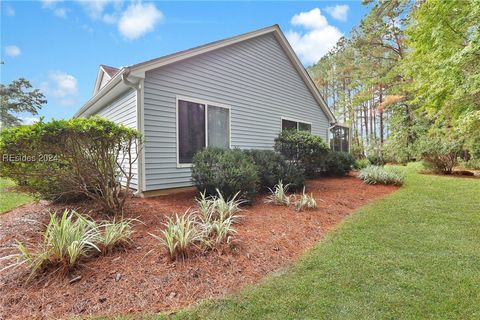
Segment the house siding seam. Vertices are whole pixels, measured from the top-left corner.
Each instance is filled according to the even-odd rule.
[[[106,106],[99,110],[96,114],[100,116],[104,117],[116,123],[125,125],[125,126],[133,129],[137,129],[137,105],[136,90],[131,89]],[[137,161],[132,165],[132,169],[134,173],[134,176],[131,181],[131,188],[136,190],[138,186],[137,169]]]
[[[190,168],[177,168],[176,149],[176,96],[185,96],[219,103],[231,107],[231,146],[246,149],[272,149],[275,138],[281,130],[281,117],[312,123],[312,133],[327,139],[326,135],[329,124],[329,120],[285,53],[273,34],[267,34],[146,72],[144,84],[144,116],[146,191],[168,188],[184,187],[192,185]]]

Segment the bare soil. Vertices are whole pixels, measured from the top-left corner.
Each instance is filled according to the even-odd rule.
[[[69,275],[43,273],[27,283],[28,269],[7,270],[0,273],[0,319],[43,319],[127,314],[132,313],[149,313],[179,309],[202,299],[217,297],[236,292],[246,285],[256,283],[267,274],[281,271],[324,236],[326,232],[357,208],[372,200],[393,192],[398,188],[393,186],[367,185],[351,175],[343,178],[325,178],[308,181],[307,192],[313,192],[319,208],[298,213],[292,209],[263,203],[265,196],[259,196],[255,204],[244,208],[242,221],[236,226],[238,233],[231,248],[221,251],[197,252],[184,261],[170,262],[166,252],[149,233],[158,233],[167,217],[175,213],[182,213],[194,205],[195,192],[190,192],[144,199],[135,197],[128,205],[126,216],[139,219],[144,223],[136,225],[133,244],[127,248],[85,261]],[[23,206],[0,216],[0,256],[11,253],[16,239],[31,245],[39,242],[50,210],[61,211],[64,207],[43,202]],[[81,203],[72,207],[97,219],[104,219],[90,203]],[[79,280],[71,283],[71,280],[80,276]]]

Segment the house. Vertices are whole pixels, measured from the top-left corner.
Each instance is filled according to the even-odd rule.
[[[99,69],[92,98],[76,113],[74,117],[85,117],[97,114],[136,129],[143,134],[145,142],[135,168],[136,173],[131,185],[140,194],[147,196],[165,193],[173,189],[192,186],[191,173],[191,161],[194,153],[208,145],[233,148],[252,149],[272,149],[275,138],[282,129],[289,128],[308,131],[328,141],[330,129],[336,120],[277,24],[269,27],[118,69],[102,65]]]

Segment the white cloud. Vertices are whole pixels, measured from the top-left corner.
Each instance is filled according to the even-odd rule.
[[[323,16],[319,8],[315,8],[307,12],[302,12],[293,16],[290,23],[294,26],[301,27],[305,30],[301,31],[290,30],[285,34],[288,40],[304,64],[311,64],[316,62],[330,50],[334,47],[337,42],[342,36],[342,34],[339,29],[329,24],[325,16]]]
[[[75,101],[73,98],[77,96],[78,90],[78,86],[77,79],[73,76],[65,72],[59,71],[53,71],[49,73],[47,81],[42,82],[40,85],[40,90],[48,97],[52,97],[58,99],[62,106],[67,106],[72,105]]]
[[[64,1],[62,0],[44,0],[40,1],[42,2],[42,7],[45,8],[50,8],[54,7],[57,3],[62,2]]]
[[[22,124],[27,125],[31,125],[39,121],[40,119],[37,117],[22,117],[21,120],[22,120]]]
[[[57,8],[53,10],[55,16],[63,18],[66,18],[67,16],[67,12],[65,8]]]
[[[63,0],[42,0],[42,6],[43,8],[51,11],[56,16],[62,18],[67,18],[67,9],[64,8],[59,6],[60,3],[63,3]]]
[[[349,8],[349,6],[347,5],[338,5],[338,4],[334,6],[335,7],[330,6],[325,9],[328,14],[333,18],[337,20],[344,21],[348,20],[347,19]]]
[[[112,2],[114,1],[111,0],[77,0],[78,3],[81,4],[89,16],[93,19],[99,19],[101,18],[106,7]]]
[[[156,23],[160,22],[164,18],[163,13],[156,8],[154,4],[151,3],[147,4],[137,3],[129,6],[125,11],[121,17],[118,24],[118,30],[125,38],[129,40],[133,40],[138,38],[154,29]]]
[[[108,24],[113,24],[117,23],[118,18],[117,18],[115,14],[104,14],[102,20],[104,22]]]
[[[295,26],[301,26],[307,29],[320,29],[328,26],[328,22],[325,16],[322,15],[319,8],[315,8],[310,11],[306,12],[302,12],[293,16],[291,20],[291,24]]]
[[[16,57],[22,54],[20,48],[14,45],[9,45],[5,47],[4,52],[5,50],[5,55],[12,57]]]
[[[5,12],[7,16],[15,16],[15,11],[13,7],[9,5],[6,5],[5,8]]]

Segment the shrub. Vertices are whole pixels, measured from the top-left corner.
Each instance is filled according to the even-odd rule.
[[[336,176],[341,176],[347,174],[355,164],[355,158],[351,155],[349,153],[336,151],[330,151],[328,154],[325,165],[326,174]]]
[[[276,205],[287,206],[291,205],[290,204],[290,196],[286,195],[289,188],[289,184],[285,185],[283,185],[282,181],[279,181],[277,185],[275,185],[273,190],[271,189],[270,188],[271,195],[267,196],[266,203],[272,203]]]
[[[208,195],[217,195],[217,188],[223,196],[228,199],[239,193],[240,198],[246,198],[251,199],[257,190],[258,176],[256,167],[251,158],[245,153],[238,149],[231,150],[213,147],[209,147],[195,154],[193,160],[192,177],[199,191],[204,192]]]
[[[402,185],[404,180],[404,172],[400,170],[390,167],[387,169],[383,167],[371,165],[361,170],[358,176],[358,178],[362,180],[368,184],[375,184],[398,185]]]
[[[440,133],[436,133],[426,137],[424,137],[419,146],[420,150],[420,154],[427,168],[437,173],[450,174],[457,163],[457,159],[460,155],[462,151],[462,143],[455,137]]]
[[[465,147],[468,152],[473,159],[480,161],[480,110],[476,110],[468,113],[460,119],[458,125],[458,132],[465,140]]]
[[[355,161],[354,168],[357,169],[361,169],[365,168],[370,165],[370,161],[366,158],[361,158],[363,159],[358,159]]]
[[[295,201],[295,207],[296,211],[301,211],[305,209],[312,209],[317,207],[317,203],[315,199],[312,194],[309,195],[305,193],[305,187],[302,194],[299,199]]]
[[[274,146],[275,150],[285,156],[287,159],[304,168],[306,176],[311,177],[319,173],[324,165],[329,149],[327,145],[322,138],[305,131],[283,130],[275,140],[275,144]]]
[[[259,182],[261,187],[267,190],[273,188],[278,181],[281,180],[290,185],[291,190],[296,190],[302,188],[305,180],[304,169],[289,161],[282,155],[271,150],[245,150],[244,152],[251,156],[257,168],[259,177]]]
[[[181,216],[175,215],[175,220],[169,217],[165,225],[165,229],[161,231],[162,236],[158,236],[153,234],[150,234],[162,244],[167,250],[171,259],[174,260],[180,258],[185,259],[188,255],[189,249],[202,239],[202,238],[196,227],[194,217],[187,212]]]
[[[10,178],[22,185],[26,185],[33,191],[38,193],[44,198],[52,200],[67,200],[81,196],[98,202],[107,213],[122,213],[125,202],[129,195],[130,182],[133,177],[132,164],[136,161],[139,148],[140,136],[136,131],[98,117],[65,120],[53,120],[47,123],[39,122],[29,126],[22,126],[2,130],[0,134],[0,154],[5,155],[0,167],[0,176]]]

